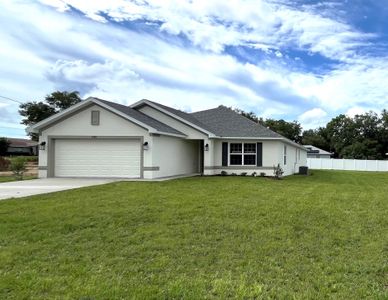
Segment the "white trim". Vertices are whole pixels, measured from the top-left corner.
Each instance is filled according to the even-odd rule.
[[[217,136],[214,134],[180,117],[175,114],[168,111],[155,104],[148,100],[144,99],[143,99],[129,106],[132,108],[134,108],[144,104],[149,106],[179,121],[202,132],[208,134],[209,138],[213,138]]]
[[[33,125],[28,128],[28,132],[38,133],[39,128],[43,127],[79,109],[92,103],[93,103],[126,119],[146,129],[151,133],[161,134],[163,135],[186,138],[186,135],[162,132],[150,126],[117,110],[93,97],[89,97],[89,98],[78,103],[68,108]]]
[[[38,129],[62,117],[67,115],[80,108],[87,105],[92,102],[91,97],[87,99],[82,101],[64,110],[45,119],[33,125],[28,127],[25,131],[33,133],[38,133]]]
[[[96,99],[91,100],[96,104],[101,106],[106,109],[111,111],[118,115],[123,117],[123,118],[127,119],[132,122],[139,125],[144,128],[145,128],[150,131],[157,131],[156,129],[143,123],[143,122],[137,120],[115,109],[110,106],[103,103]]]
[[[303,146],[288,139],[283,137],[220,137],[216,136],[211,138],[216,139],[235,140],[255,140],[259,141],[263,140],[267,140],[282,141],[289,144],[299,148],[307,152],[307,149]]]
[[[256,167],[257,165],[257,143],[247,142],[228,142],[228,167],[237,167],[241,166],[252,167]],[[231,165],[230,160],[231,155],[241,155],[242,161],[242,163],[238,165],[232,164],[234,165]],[[242,152],[240,153],[231,153],[230,149],[230,145],[232,144],[241,144],[242,146]],[[254,155],[255,157],[255,163],[253,164],[245,165],[244,162],[244,156],[246,155]],[[245,153],[244,150],[244,145],[246,144],[254,144],[255,146],[256,152],[254,153]]]

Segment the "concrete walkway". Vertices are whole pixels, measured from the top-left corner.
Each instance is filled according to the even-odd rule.
[[[59,191],[104,184],[116,181],[119,181],[116,179],[112,179],[80,178],[49,178],[45,179],[38,179],[0,183],[0,200],[4,199],[13,198],[17,198],[34,195],[42,194]]]

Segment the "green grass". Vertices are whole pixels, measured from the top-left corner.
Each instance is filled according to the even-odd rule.
[[[5,182],[17,181],[17,179],[13,176],[0,176],[0,183]],[[24,176],[23,179],[24,180],[36,179],[38,177],[34,176]]]
[[[0,201],[0,299],[9,299],[235,299],[314,299],[327,298],[350,299],[388,299],[388,174],[324,171],[315,171],[311,177],[293,176],[281,181],[263,178],[239,177],[213,177],[191,178],[161,182],[123,182],[14,200]]]
[[[7,182],[17,181],[19,179],[17,179],[13,176],[0,176],[0,183]],[[35,179],[38,177],[34,176],[23,176],[23,180],[28,180]]]

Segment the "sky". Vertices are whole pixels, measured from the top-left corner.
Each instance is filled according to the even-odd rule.
[[[260,117],[300,121],[304,129],[318,128],[340,114],[354,115],[369,111],[379,112],[388,106],[388,0],[342,0],[336,1],[292,0],[112,0],[35,0],[1,0],[0,6],[0,96],[23,102],[43,100],[46,95],[54,91],[79,91],[82,98],[93,96],[128,105],[145,98],[189,112],[212,108],[221,105],[252,111]],[[17,110],[19,103],[0,97],[0,136],[22,137],[26,134]]]

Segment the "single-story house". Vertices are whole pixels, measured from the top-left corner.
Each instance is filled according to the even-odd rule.
[[[332,153],[319,148],[312,145],[304,145],[304,146],[307,150],[307,158],[332,158],[330,157],[334,154]]]
[[[298,172],[300,166],[307,166],[307,153],[306,148],[246,118],[226,107],[220,106],[216,108],[192,113],[188,113],[148,100],[142,100],[130,106],[123,105],[95,98],[89,98],[30,127],[29,132],[39,133],[39,177],[110,177],[143,178],[149,179],[196,174],[214,175],[223,172],[241,174],[263,173],[269,176],[273,176],[273,166],[280,164],[284,171],[284,175],[290,175]]]
[[[7,138],[10,144],[9,145],[7,151],[7,155],[24,155],[22,156],[38,155],[38,142],[27,139],[11,138]]]

